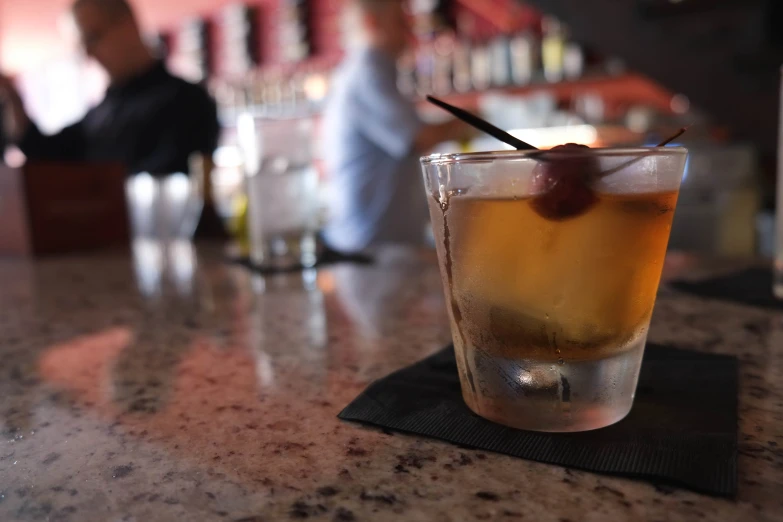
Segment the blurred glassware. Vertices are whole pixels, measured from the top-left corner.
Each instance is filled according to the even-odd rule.
[[[479,101],[480,113],[495,125],[503,129],[522,128],[537,128],[550,126],[552,118],[557,108],[557,100],[551,93],[543,92],[525,96],[503,94],[498,92],[493,92],[480,96]]]
[[[183,240],[191,240],[195,231],[203,208],[203,201],[197,181],[182,173],[155,175],[147,173],[140,173],[130,177],[126,183],[126,188],[133,239],[147,239],[160,241]]]
[[[142,296],[149,298],[175,295],[189,298],[193,294],[198,264],[193,243],[187,240],[162,241],[145,238],[136,238],[132,244],[132,257],[137,286]]]
[[[698,143],[696,132],[693,137],[690,131],[682,137],[689,153],[672,227],[669,245],[669,249],[733,258],[752,257],[756,252],[756,220],[762,196],[759,176],[757,152],[752,145],[740,143],[724,144]]]
[[[606,110],[604,100],[600,93],[596,92],[587,92],[575,96],[573,103],[574,111],[588,123],[593,124],[599,124],[605,122],[606,118]]]
[[[248,226],[250,234],[251,262],[257,266],[269,269],[289,269],[297,266],[312,267],[316,261],[316,233],[318,229],[319,189],[318,174],[313,162],[314,126],[311,118],[272,119],[260,118],[246,114],[241,116],[238,125],[238,142],[244,157],[248,199]]]
[[[505,94],[501,92],[493,92],[482,95],[479,99],[479,106],[480,112],[483,117],[497,126],[505,130],[505,129],[530,126],[530,117],[528,99],[520,96]]]

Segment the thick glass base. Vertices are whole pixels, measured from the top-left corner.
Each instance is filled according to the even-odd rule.
[[[622,420],[630,411],[633,404],[646,338],[642,336],[620,353],[604,359],[566,362],[561,363],[498,358],[477,350],[469,350],[467,361],[470,363],[472,380],[464,374],[463,364],[460,364],[463,397],[470,409],[479,415],[492,421],[518,429],[548,432],[577,432],[602,428]]]
[[[273,234],[260,238],[251,240],[251,262],[258,268],[270,270],[286,270],[301,267],[309,268],[314,266],[317,260],[315,232],[301,230],[288,233]]]

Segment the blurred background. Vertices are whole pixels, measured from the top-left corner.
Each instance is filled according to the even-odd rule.
[[[783,60],[783,8],[777,0],[649,0],[570,2],[563,0],[412,0],[407,6],[416,37],[416,48],[398,61],[399,90],[416,101],[424,118],[435,122],[445,116],[420,100],[431,92],[451,103],[475,112],[540,148],[573,141],[593,146],[652,145],[684,125],[693,125],[681,141],[691,152],[671,240],[671,248],[733,256],[772,255],[774,247],[774,207],[781,64]],[[242,212],[241,198],[247,191],[238,129],[248,117],[275,120],[306,117],[315,123],[311,135],[314,164],[319,168],[318,123],[335,69],[344,57],[347,36],[340,0],[249,0],[243,4],[228,0],[137,0],[133,3],[150,42],[174,74],[205,85],[217,101],[222,129],[212,182],[217,211],[227,220]],[[108,80],[79,50],[76,33],[67,14],[69,0],[0,0],[0,70],[15,77],[30,114],[43,131],[54,131],[80,118],[102,96]],[[472,142],[444,144],[439,151],[501,149],[501,144],[484,138]],[[11,166],[25,162],[22,153],[8,146],[4,157]]]

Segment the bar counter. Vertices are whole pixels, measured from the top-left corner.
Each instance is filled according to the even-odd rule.
[[[101,253],[37,261],[0,260],[0,521],[212,521],[251,522],[297,520],[350,521],[420,520],[447,521],[486,520],[584,521],[667,520],[783,520],[783,313],[683,295],[665,287],[661,289],[649,340],[709,352],[737,355],[740,360],[739,491],[737,500],[714,498],[679,489],[552,466],[341,422],[335,416],[372,381],[441,349],[450,338],[438,272],[433,254],[391,249],[381,252],[374,266],[337,265],[314,272],[262,278],[225,261],[221,252],[184,243],[164,249],[154,244],[137,244],[134,253]],[[697,268],[680,267],[680,272],[696,276]]]

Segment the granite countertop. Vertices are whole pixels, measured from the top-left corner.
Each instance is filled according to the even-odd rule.
[[[0,521],[160,521],[169,520],[251,522],[311,519],[328,521],[451,520],[619,521],[626,520],[782,520],[783,508],[783,314],[661,291],[650,335],[652,341],[718,353],[735,354],[741,359],[739,494],[736,501],[531,462],[340,422],[335,415],[373,380],[436,351],[450,340],[438,275],[432,256],[388,250],[374,267],[341,265],[312,274],[295,274],[263,279],[208,253],[196,254],[188,243],[167,248],[139,244],[134,254],[101,254],[40,261],[0,261]]]

